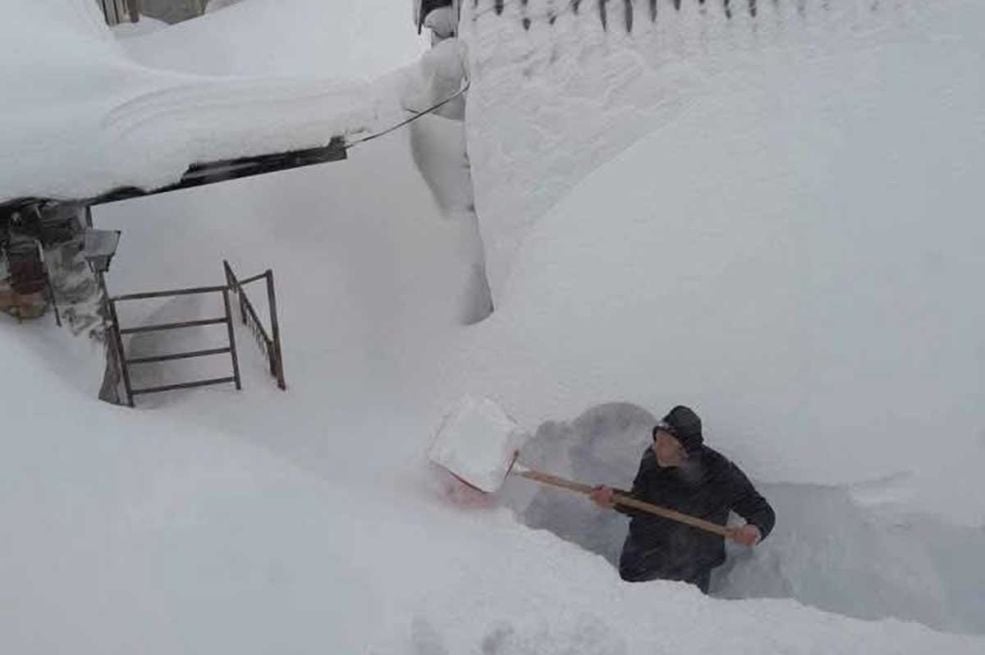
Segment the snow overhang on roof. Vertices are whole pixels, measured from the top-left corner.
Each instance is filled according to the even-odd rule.
[[[89,200],[86,204],[94,205],[136,197],[155,194],[221,182],[229,180],[311,165],[347,159],[346,146],[343,137],[334,137],[327,145],[299,150],[195,164],[189,167],[178,182],[149,191],[145,191],[134,187],[122,187],[108,192]]]
[[[9,55],[0,71],[0,88],[6,89],[0,107],[0,207],[24,203],[36,198],[90,204],[346,158],[344,141],[352,135],[370,133],[405,116],[398,98],[404,79],[399,72],[369,82],[356,71],[348,77],[308,69],[291,78],[282,74],[211,75],[149,67],[134,60],[105,27],[97,6],[88,0],[41,0],[6,11],[0,31]]]
[[[189,167],[178,182],[150,190],[145,190],[131,186],[119,187],[94,197],[61,201],[66,203],[89,206],[206,185],[240,178],[347,159],[346,145],[342,137],[334,137],[327,145],[314,148],[195,164]],[[1,214],[50,199],[34,197],[22,197],[0,203]]]

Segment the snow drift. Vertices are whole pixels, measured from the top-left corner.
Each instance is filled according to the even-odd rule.
[[[412,164],[407,140],[395,136],[369,144],[348,162],[137,200],[98,210],[99,225],[125,227],[127,246],[114,264],[110,284],[146,285],[166,275],[185,283],[203,282],[220,250],[236,261],[265,257],[276,269],[291,391],[285,395],[270,384],[260,362],[244,362],[245,390],[173,393],[136,412],[100,404],[63,370],[83,371],[87,347],[54,332],[26,332],[11,322],[1,327],[0,359],[24,377],[2,376],[4,403],[12,410],[1,434],[0,520],[11,530],[0,551],[3,644],[10,651],[31,653],[133,651],[168,653],[204,650],[405,653],[645,653],[671,646],[691,653],[718,652],[725,641],[736,653],[761,653],[765,644],[794,653],[863,648],[869,652],[978,652],[981,639],[935,633],[925,627],[893,620],[869,623],[824,613],[788,600],[720,601],[678,583],[624,585],[608,562],[545,531],[530,531],[505,510],[451,503],[425,467],[424,455],[445,396],[461,391],[456,379],[442,374],[449,341],[462,334],[446,298],[435,292],[449,275],[436,244],[456,242]],[[352,182],[382,172],[388,175],[390,193]],[[168,221],[169,249],[160,248],[160,226]],[[270,221],[276,210],[287,220]]]
[[[976,30],[985,20],[982,4],[958,0],[920,7],[903,1],[874,13],[816,12],[813,19],[760,17],[758,33],[743,21],[719,26],[714,15],[671,14],[655,32],[603,33],[595,16],[559,16],[555,26],[524,30],[518,21],[485,13],[473,23],[473,92],[469,107],[470,146],[492,282],[499,295],[494,316],[469,336],[467,389],[495,398],[525,425],[569,418],[605,401],[625,401],[660,412],[680,402],[695,406],[708,422],[711,442],[731,452],[751,475],[763,481],[842,484],[913,472],[898,501],[972,527],[985,523],[985,496],[965,492],[984,464],[985,306],[973,300],[985,271],[985,228],[975,215],[985,158],[982,63],[985,52]],[[660,86],[658,78],[629,76],[626,66],[663,75],[686,66],[695,89]],[[581,172],[646,125],[653,131],[581,180]],[[575,185],[546,215],[539,215],[541,197]],[[617,106],[633,105],[636,119],[625,118]],[[669,108],[651,94],[673,98]]]

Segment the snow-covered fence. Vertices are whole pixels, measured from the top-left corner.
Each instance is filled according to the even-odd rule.
[[[263,273],[241,280],[237,278],[228,262],[224,260],[223,264],[228,287],[238,296],[242,321],[251,331],[257,344],[269,361],[270,374],[276,379],[279,389],[286,390],[286,383],[284,375],[279,326],[276,308],[276,300],[272,270],[268,269]],[[245,289],[245,285],[262,279],[266,281],[267,296],[271,327],[268,333]]]

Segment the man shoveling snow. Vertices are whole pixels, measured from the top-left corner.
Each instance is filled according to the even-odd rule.
[[[711,569],[725,561],[724,538],[750,547],[769,534],[775,520],[773,510],[738,468],[714,450],[703,446],[700,418],[690,409],[679,405],[653,430],[654,444],[645,454],[631,493],[603,486],[595,487],[524,467],[518,463],[519,447],[527,435],[493,400],[465,397],[455,410],[447,415],[430,448],[429,459],[478,492],[495,493],[510,474],[589,496],[600,506],[612,508],[633,517],[620,562],[620,573],[628,582],[661,579],[685,580],[707,592]],[[726,528],[724,524],[732,508],[749,522],[741,528]]]
[[[595,487],[590,497],[601,507],[614,509],[632,518],[619,562],[620,575],[624,580],[638,582],[658,579],[681,580],[694,584],[707,594],[711,570],[725,561],[724,540],[712,534],[617,502],[617,494],[660,505],[719,524],[725,524],[729,511],[733,510],[748,522],[740,528],[728,528],[730,539],[751,547],[770,534],[775,522],[774,511],[739,468],[718,452],[704,445],[700,417],[688,407],[676,406],[652,431],[653,443],[644,453],[631,492],[620,492],[606,486]]]

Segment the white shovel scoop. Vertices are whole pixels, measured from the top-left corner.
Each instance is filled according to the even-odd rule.
[[[496,493],[511,473],[534,481],[587,495],[591,494],[594,487],[530,469],[517,463],[519,449],[528,436],[493,400],[465,397],[445,419],[437,433],[428,454],[430,460],[468,485],[486,493]],[[616,504],[644,511],[728,538],[730,534],[723,526],[633,498],[616,492],[612,498]]]

